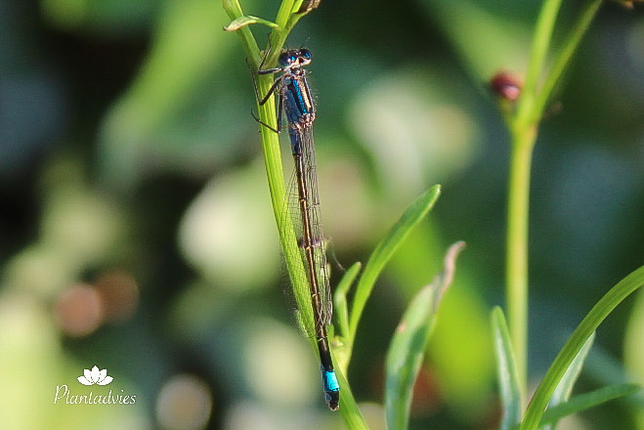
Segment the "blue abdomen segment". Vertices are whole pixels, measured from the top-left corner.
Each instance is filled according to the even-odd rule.
[[[324,391],[339,391],[340,388],[335,371],[323,371],[323,375]]]
[[[326,403],[333,412],[339,408],[339,395],[340,387],[334,370],[326,370],[322,366],[322,373],[323,387]]]

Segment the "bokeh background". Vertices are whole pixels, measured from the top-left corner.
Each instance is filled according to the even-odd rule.
[[[270,206],[257,126],[249,112],[255,108],[252,84],[237,36],[221,30],[229,22],[218,0],[0,0],[0,36],[0,426],[3,430],[80,429],[344,429],[341,417],[325,409],[314,354],[295,329],[284,292],[287,285]],[[460,259],[455,284],[448,294],[415,393],[412,428],[494,429],[499,415],[488,316],[493,305],[503,304],[503,268],[508,136],[485,82],[498,70],[525,71],[532,27],[541,2],[476,0],[358,1],[323,0],[319,8],[298,23],[287,44],[308,47],[314,54],[309,76],[319,105],[316,134],[324,228],[333,241],[334,281],[355,261],[365,262],[374,246],[417,195],[436,182],[444,187],[436,208],[399,251],[379,281],[361,323],[350,374],[353,389],[374,429],[382,428],[383,361],[388,342],[410,296],[432,280],[450,243],[464,239],[469,246]],[[588,34],[542,128],[534,159],[531,214],[530,373],[534,386],[580,319],[611,286],[644,262],[644,14],[641,5],[633,11],[607,1]],[[576,392],[624,381],[644,381],[644,294],[629,299],[602,325]],[[608,404],[562,423],[559,429],[644,429],[640,397]],[[135,395],[135,405],[68,405],[54,398],[63,384],[74,394]],[[96,364],[115,379],[109,386],[84,387],[75,379]],[[245,12],[271,19],[279,6],[277,1],[243,0]],[[566,0],[556,36],[562,36],[584,3]],[[264,46],[269,29],[257,26],[253,31]],[[292,164],[286,149],[284,163],[289,176]]]

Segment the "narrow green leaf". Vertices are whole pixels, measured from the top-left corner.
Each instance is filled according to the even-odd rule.
[[[542,116],[556,86],[561,82],[561,78],[564,72],[572,62],[572,58],[581,41],[588,30],[601,5],[605,2],[601,0],[591,0],[583,10],[576,23],[571,28],[564,44],[558,50],[557,56],[552,62],[552,66],[548,72],[542,87],[536,97],[537,98],[533,114],[534,119]]]
[[[355,262],[344,275],[336,288],[334,295],[334,301],[335,313],[337,317],[339,332],[341,337],[346,337],[349,332],[349,321],[348,316],[347,295],[362,266],[360,262]]]
[[[497,306],[493,310],[491,315],[493,332],[495,355],[497,363],[497,373],[502,406],[502,418],[500,426],[500,430],[508,430],[514,428],[519,424],[521,417],[522,398],[512,344],[504,314],[501,308]]]
[[[267,26],[271,28],[276,28],[279,26],[275,23],[255,16],[250,15],[246,15],[235,19],[228,25],[223,28],[226,31],[233,32],[238,30],[243,27],[253,24],[262,24]]]
[[[246,53],[247,58],[256,67],[258,63],[257,58],[259,58],[259,48],[255,39],[254,38],[252,33],[248,27],[242,27],[236,33],[238,36]],[[244,16],[244,13],[238,0],[222,0],[222,5],[230,19],[234,21]],[[267,76],[263,78],[266,80]]]
[[[608,386],[588,393],[575,396],[570,400],[548,409],[543,415],[541,419],[540,426],[547,424],[555,423],[559,420],[566,416],[574,414],[590,408],[607,402],[611,400],[631,395],[639,391],[642,387],[637,384],[620,384]]]
[[[447,288],[451,285],[455,269],[456,258],[464,246],[465,242],[457,242],[450,247],[445,256],[443,271],[437,275],[431,284],[424,288],[412,299],[397,328],[389,347],[386,359],[385,370],[385,415],[388,430],[406,429],[408,424],[414,384],[419,373],[428,341],[435,323],[440,302]]]
[[[527,409],[520,430],[535,430],[539,424],[551,396],[570,364],[586,341],[613,309],[632,293],[644,285],[644,266],[641,266],[623,279],[603,296],[600,300],[591,310],[575,330],[557,356],[539,385]]]
[[[348,342],[353,345],[358,324],[367,301],[373,289],[376,280],[386,264],[415,225],[423,219],[432,208],[440,194],[440,185],[435,185],[419,197],[405,212],[397,223],[393,226],[384,239],[380,242],[372,253],[358,284],[352,306],[351,311]]]
[[[368,430],[368,427],[360,411],[354,398],[347,380],[342,369],[336,368],[336,373],[340,387],[341,387],[340,400],[341,404],[340,411],[348,428],[354,430]],[[333,360],[336,361],[336,354],[332,352]]]
[[[276,17],[275,21],[280,25],[280,28],[285,28],[290,17],[294,12],[297,8],[296,7],[298,0],[282,0],[279,7]]]
[[[568,368],[552,395],[549,403],[548,410],[550,410],[558,405],[567,401],[570,397],[572,390],[584,364],[586,358],[591,348],[596,334],[593,332]],[[557,422],[556,421],[548,425],[542,430],[555,430]]]

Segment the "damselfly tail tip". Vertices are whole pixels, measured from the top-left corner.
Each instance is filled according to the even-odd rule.
[[[325,393],[325,399],[328,406],[331,411],[337,411],[339,408],[339,391],[334,391],[336,392],[329,392]]]

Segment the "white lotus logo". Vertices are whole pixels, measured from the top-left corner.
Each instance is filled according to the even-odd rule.
[[[113,377],[107,375],[107,369],[99,370],[98,366],[95,365],[91,370],[87,369],[84,369],[84,375],[78,377],[77,379],[81,384],[88,385],[95,385],[93,384],[102,385],[107,385],[113,381]]]

